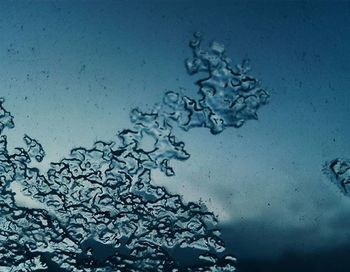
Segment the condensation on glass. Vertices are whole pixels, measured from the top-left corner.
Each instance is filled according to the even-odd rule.
[[[41,162],[45,153],[40,143],[28,135],[24,136],[25,147],[17,147],[12,155],[7,151],[7,140],[4,130],[14,128],[13,116],[3,106],[4,99],[0,99],[0,190],[0,266],[7,271],[34,271],[59,269],[65,271],[235,271],[235,258],[226,252],[217,224],[217,218],[201,203],[184,203],[180,195],[169,193],[166,188],[152,184],[152,170],[158,169],[168,176],[174,175],[175,171],[170,164],[172,160],[186,160],[191,156],[185,149],[185,144],[174,135],[172,127],[177,126],[186,131],[192,128],[205,127],[213,134],[218,134],[228,127],[240,128],[247,120],[257,119],[257,110],[268,101],[269,95],[261,86],[260,82],[249,74],[249,62],[244,60],[241,65],[231,66],[222,45],[214,41],[206,50],[201,47],[201,37],[197,32],[190,44],[193,55],[185,62],[189,74],[204,73],[204,78],[196,82],[199,89],[198,97],[191,98],[180,92],[166,92],[162,101],[149,112],[133,109],[130,114],[133,126],[120,132],[118,142],[96,141],[92,148],[73,148],[68,157],[58,162],[52,162],[49,170],[45,173],[30,163],[34,160]],[[11,183],[20,183],[24,194],[41,203],[45,208],[24,207],[17,204],[11,187]],[[152,148],[144,149],[146,136],[154,139]],[[181,253],[193,259],[190,265],[181,263]]]

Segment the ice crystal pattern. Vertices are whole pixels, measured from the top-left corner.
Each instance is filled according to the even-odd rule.
[[[324,166],[323,170],[326,175],[330,177],[331,181],[336,184],[343,194],[349,196],[350,190],[350,160],[348,159],[337,158],[329,162],[326,162]]]
[[[205,50],[201,48],[201,37],[197,33],[189,44],[194,55],[185,62],[189,74],[203,73],[207,76],[196,83],[199,88],[198,98],[191,98],[176,92],[167,92],[162,102],[156,105],[151,112],[143,112],[139,109],[132,109],[131,114],[132,128],[121,131],[117,142],[96,141],[92,148],[73,148],[68,157],[52,163],[50,169],[45,173],[30,163],[34,160],[41,162],[45,153],[39,142],[27,135],[24,136],[25,147],[17,147],[12,155],[7,148],[7,139],[2,130],[14,128],[13,117],[3,106],[4,99],[0,99],[0,214],[0,271],[58,271],[235,271],[235,257],[227,254],[217,226],[217,219],[202,203],[184,202],[180,195],[169,193],[166,188],[152,184],[152,170],[159,169],[167,176],[175,175],[171,160],[187,160],[190,155],[186,152],[184,142],[178,140],[173,133],[174,125],[186,130],[196,127],[207,127],[214,135],[229,127],[240,127],[248,120],[257,118],[257,109],[268,101],[268,94],[254,77],[250,76],[248,62],[232,67],[225,55],[224,47],[215,41]],[[13,182],[21,184],[24,194],[41,203],[45,208],[22,207],[16,203],[11,186]],[[145,136],[154,138],[154,146],[148,150],[142,149]],[[184,255],[192,257],[188,264],[182,261]]]

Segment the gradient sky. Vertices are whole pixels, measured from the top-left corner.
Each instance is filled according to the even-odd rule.
[[[167,187],[173,192],[182,194],[187,201],[203,199],[211,210],[218,214],[227,245],[238,257],[260,259],[274,258],[291,251],[311,253],[317,251],[336,249],[350,244],[350,202],[321,172],[323,162],[338,157],[350,157],[350,129],[349,125],[350,105],[350,2],[298,1],[162,1],[0,1],[0,95],[6,99],[5,107],[15,116],[16,128],[8,133],[10,147],[21,145],[24,133],[39,140],[45,148],[47,155],[43,167],[66,156],[71,148],[79,146],[90,147],[95,140],[112,140],[120,129],[132,127],[128,118],[131,107],[147,109],[160,100],[164,91],[184,89],[193,97],[198,88],[193,84],[196,78],[185,74],[184,61],[191,53],[187,45],[193,31],[201,31],[208,40],[215,40],[223,43],[233,63],[238,63],[245,58],[251,59],[253,73],[271,93],[271,103],[259,110],[259,121],[251,121],[239,129],[229,129],[214,137],[208,130],[198,129],[177,134],[186,144],[191,157],[188,161],[175,163],[176,176],[171,179],[160,174],[154,175],[154,181]]]

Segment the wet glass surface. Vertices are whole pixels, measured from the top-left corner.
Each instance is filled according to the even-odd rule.
[[[0,2],[0,98],[0,271],[286,271],[345,271],[349,264],[345,253],[349,250],[349,185],[350,181],[349,140],[350,32],[349,1],[202,1],[154,1],[98,1]]]

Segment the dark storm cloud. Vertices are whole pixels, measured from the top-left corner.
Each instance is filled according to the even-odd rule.
[[[348,223],[347,230],[343,223],[343,229],[339,229],[337,233],[333,231],[330,237],[328,233],[329,229],[329,225],[315,225],[299,227],[292,227],[288,225],[280,225],[262,220],[257,219],[253,220],[244,220],[243,218],[242,222],[224,227],[222,230],[223,236],[228,248],[241,259],[273,259],[278,258],[289,252],[296,252],[310,254],[319,251],[331,251],[339,247],[342,247],[350,244],[350,226]],[[235,250],[239,247],[239,251]]]
[[[324,272],[347,272],[350,265],[350,261],[348,254],[350,250],[350,246],[347,245],[330,250],[316,251],[309,253],[292,252],[284,254],[283,256],[267,260],[247,259],[241,259],[238,264],[238,272],[297,272],[307,272],[311,271]]]
[[[268,272],[281,271],[285,272],[294,271],[315,271],[320,272],[327,271],[337,272],[346,271],[346,267],[350,266],[350,260],[347,255],[350,249],[350,228],[349,213],[341,215],[338,214],[331,218],[327,225],[317,224],[307,227],[296,228],[281,224],[277,222],[280,218],[276,218],[276,223],[268,223],[263,219],[246,220],[242,219],[239,223],[225,226],[222,230],[223,236],[230,251],[235,253],[235,249],[239,248],[240,250],[236,252],[238,259],[238,271],[243,272]],[[328,236],[330,230],[333,236]]]

